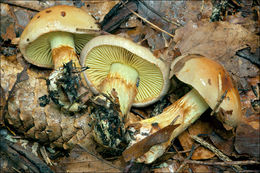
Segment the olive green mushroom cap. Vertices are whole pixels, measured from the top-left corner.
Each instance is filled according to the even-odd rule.
[[[121,63],[129,66],[133,68],[137,71],[139,79],[137,83],[137,94],[134,101],[133,106],[140,107],[146,106],[155,102],[168,92],[169,84],[169,67],[161,60],[153,55],[150,50],[142,46],[137,44],[130,40],[119,36],[113,35],[105,35],[96,37],[87,43],[85,47],[82,50],[80,57],[80,62],[82,66],[86,66],[91,67],[83,73],[87,83],[91,90],[95,93],[99,93],[99,86],[106,77],[109,72],[110,68],[113,63]]]
[[[237,88],[233,85],[232,80],[227,72],[222,65],[210,59],[200,55],[183,55],[174,60],[171,66],[171,72],[170,76],[175,75],[180,80],[185,83],[190,85],[197,90],[211,108],[212,109],[216,108],[216,106],[221,98],[226,92],[226,94],[223,100],[220,104],[216,111],[218,112],[217,117],[223,124],[233,127],[237,126],[242,120],[241,103],[239,94]]]
[[[53,63],[51,57],[51,48],[48,40],[51,35],[56,32],[61,32],[70,33],[73,35],[76,52],[79,53],[86,43],[98,33],[99,29],[98,25],[96,23],[95,19],[82,9],[71,6],[63,5],[55,6],[44,10],[36,14],[29,23],[24,30],[20,38],[19,47],[22,53],[26,60],[35,65],[48,68],[53,68]]]

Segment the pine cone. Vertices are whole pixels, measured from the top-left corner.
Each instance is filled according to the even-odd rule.
[[[40,69],[31,68],[26,71],[30,79],[18,83],[13,93],[13,97],[8,102],[8,108],[7,112],[4,116],[4,120],[8,126],[12,127],[16,132],[24,134],[26,137],[34,139],[43,144],[50,144],[51,147],[57,147],[66,149],[70,149],[81,140],[90,136],[91,128],[89,125],[90,117],[88,113],[78,113],[71,115],[62,112],[52,101],[44,107],[39,106],[39,97],[41,97],[48,94],[47,91],[46,81],[42,78],[47,78],[51,71]],[[1,60],[1,86],[5,93],[5,98],[7,98],[7,94],[11,89],[17,78],[17,74],[21,72],[23,69],[22,65],[16,61],[11,62],[2,57]]]

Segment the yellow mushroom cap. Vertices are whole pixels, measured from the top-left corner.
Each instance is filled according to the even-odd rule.
[[[98,26],[95,21],[95,19],[83,10],[72,6],[62,5],[58,6],[54,6],[50,8],[44,10],[36,14],[29,23],[24,30],[20,38],[19,47],[26,60],[35,65],[48,68],[53,68],[53,63],[51,57],[51,50],[49,42],[48,44],[48,39],[50,35],[49,33],[62,31],[61,32],[73,33],[75,48],[78,54],[84,46],[90,39],[96,35],[99,30]]]
[[[128,39],[114,35],[105,35],[96,37],[87,43],[85,47],[82,50],[80,58],[80,62],[82,66],[86,66],[91,67],[83,73],[87,83],[91,89],[95,94],[99,93],[99,85],[106,77],[110,70],[110,66],[114,63],[120,63],[128,65],[133,68],[138,72],[139,80],[137,89],[138,91],[134,101],[133,106],[139,107],[146,106],[155,102],[168,92],[169,85],[169,67],[161,60],[157,58],[151,53],[149,49],[141,46]]]
[[[170,76],[175,75],[181,81],[190,85],[198,91],[200,95],[204,98],[207,104],[213,109],[215,108],[222,95],[227,91],[225,98],[221,103],[216,111],[222,113],[217,115],[217,118],[225,124],[229,126],[235,127],[240,122],[242,118],[241,105],[239,94],[237,88],[233,84],[231,79],[227,71],[223,67],[223,66],[216,62],[200,55],[184,55],[174,60],[171,66],[171,72]]]

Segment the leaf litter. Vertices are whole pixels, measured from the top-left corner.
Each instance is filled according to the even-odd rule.
[[[259,157],[254,152],[254,147],[259,145],[256,140],[251,139],[257,135],[257,129],[259,132],[259,115],[257,115],[257,104],[253,104],[259,102],[259,91],[257,97],[253,88],[259,87],[259,80],[256,75],[259,75],[259,69],[256,64],[251,61],[252,56],[257,57],[256,51],[259,46],[259,25],[255,18],[259,17],[258,6],[244,2],[240,5],[234,5],[237,0],[232,0],[231,4],[243,12],[234,12],[228,15],[221,13],[223,21],[213,22],[209,22],[215,4],[210,1],[206,0],[204,1],[140,1],[146,3],[146,7],[143,3],[139,3],[137,13],[161,28],[171,33],[175,33],[175,37],[171,38],[150,26],[139,18],[132,15],[129,20],[117,26],[116,33],[124,33],[135,41],[145,46],[150,48],[160,57],[170,62],[175,57],[181,54],[188,53],[197,53],[211,58],[221,63],[232,75],[239,87],[242,101],[245,123],[237,128],[236,133],[230,133],[226,131],[216,131],[216,127],[210,127],[218,134],[211,133],[208,139],[219,149],[224,153],[229,155],[237,151],[236,156],[243,155],[250,159],[252,157]],[[7,22],[1,25],[1,52],[5,55],[14,55],[17,53],[15,45],[11,44],[11,40],[17,39],[29,20],[37,11],[53,5],[62,4],[74,5],[82,8],[90,13],[101,22],[117,1],[111,2],[107,1],[100,6],[100,2],[88,2],[80,1],[76,3],[69,1],[54,2],[50,1],[32,4],[18,2],[14,5],[1,3],[1,13]],[[57,134],[47,136],[43,133],[39,133],[36,129],[32,129],[24,134],[34,138],[35,135],[39,139],[56,140],[52,145],[61,146],[64,141],[69,140],[64,146],[70,148],[76,143],[80,143],[93,151],[94,155],[98,155],[95,151],[95,143],[91,142],[92,136],[88,134],[89,128],[84,128],[88,125],[85,116],[79,116],[76,121],[67,119],[61,114],[62,118],[58,118],[53,115],[46,119],[40,117],[39,121],[34,121],[36,127],[42,129],[47,124],[52,126],[52,128],[47,128],[46,131],[56,131]],[[102,171],[102,168],[113,171],[107,167],[107,163],[103,162],[95,161],[95,157],[85,156],[89,154],[85,154],[81,149],[76,160],[72,156],[65,158],[60,168],[64,166],[63,170],[80,171],[84,170],[86,164],[90,165],[89,169],[95,171]],[[7,92],[15,81],[16,77],[13,73],[17,67],[12,66],[9,75],[2,75],[8,71],[1,71],[1,94]],[[17,116],[17,111],[14,111],[8,121],[19,129],[28,129],[32,120],[27,116]],[[20,98],[24,96],[23,92],[34,91],[35,85],[40,83],[34,80],[35,74],[29,69],[28,73],[29,77],[29,81],[19,84],[18,93]],[[185,133],[197,134],[201,133],[212,132],[208,128],[208,124],[214,123],[210,120],[209,122],[199,122],[190,127]],[[200,147],[193,151],[193,158],[202,159],[208,157],[217,160],[213,156],[209,157],[205,148]],[[193,171],[213,171],[208,166],[188,164]],[[118,166],[122,168],[127,165],[118,158],[114,158],[114,162],[121,162]],[[152,109],[148,108],[138,110],[150,114]],[[48,107],[47,111],[56,113],[60,115],[60,112]],[[175,165],[180,166],[178,161],[175,163],[168,163],[168,168]],[[157,15],[149,9],[147,5],[151,7],[162,16]],[[28,121],[25,126],[20,124],[20,119]],[[44,88],[35,93],[42,95],[45,93]],[[70,159],[76,161],[70,165],[65,163]],[[24,103],[17,107],[22,110],[26,108]],[[179,26],[166,21],[168,20],[173,21],[181,25]],[[238,52],[246,50],[250,53],[242,54]],[[14,82],[5,84],[7,78]],[[177,145],[175,140],[174,145],[185,148],[183,144]],[[184,139],[179,138],[180,143],[186,143]],[[84,162],[84,156],[91,158]],[[157,167],[156,171],[162,171],[163,169]],[[199,130],[196,132],[191,132],[194,128]],[[231,11],[232,7],[228,6],[227,10]],[[250,129],[247,134],[245,129]],[[195,144],[191,140],[190,145]],[[33,98],[30,94],[26,96]],[[62,128],[57,124],[61,123]],[[186,149],[190,150],[191,145]],[[127,26],[126,22],[131,22]],[[231,147],[235,145],[235,150]],[[73,127],[68,125],[72,123]],[[4,66],[7,70],[9,67]],[[52,122],[54,119],[57,123]],[[167,19],[163,21],[163,17]],[[81,162],[85,164],[80,165]],[[61,131],[67,129],[67,131]]]

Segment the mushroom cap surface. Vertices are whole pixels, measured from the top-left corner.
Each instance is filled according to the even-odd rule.
[[[35,65],[48,68],[53,68],[53,65],[51,57],[51,53],[50,44],[48,43],[48,39],[49,35],[47,33],[57,32],[61,31],[62,32],[72,33],[75,41],[75,46],[77,53],[83,48],[86,42],[96,35],[99,30],[98,26],[96,23],[95,19],[82,9],[73,6],[63,5],[59,5],[48,8],[38,13],[33,17],[24,30],[20,38],[19,47],[26,60]],[[36,53],[32,55],[29,51],[30,47],[33,52],[35,48],[39,51],[36,55]],[[38,55],[43,55],[37,59],[33,59]],[[41,59],[45,56],[46,60]],[[36,48],[33,46],[37,46]],[[93,34],[93,36],[90,35]]]
[[[227,91],[226,95],[224,99],[220,104],[216,112],[218,112],[217,117],[222,123],[229,126],[234,127],[238,125],[242,118],[241,106],[240,97],[237,88],[233,85],[232,80],[227,72],[222,65],[210,59],[200,55],[183,55],[183,56],[176,58],[173,62],[171,66],[171,72],[170,76],[175,75],[180,80],[185,83],[190,85],[198,91],[200,95],[204,98],[207,104],[213,109],[214,109],[221,98],[226,91]]]
[[[99,85],[106,77],[109,72],[110,66],[114,63],[121,63],[129,65],[137,71],[139,76],[139,80],[137,83],[137,89],[138,91],[134,101],[133,106],[140,107],[146,106],[155,102],[159,99],[166,94],[169,88],[169,66],[167,65],[161,60],[153,55],[150,50],[128,39],[119,36],[113,35],[102,35],[95,38],[88,42],[82,50],[80,57],[80,62],[82,66],[86,66],[91,67],[87,70],[83,72],[87,83],[90,88],[95,94],[99,93]]]

